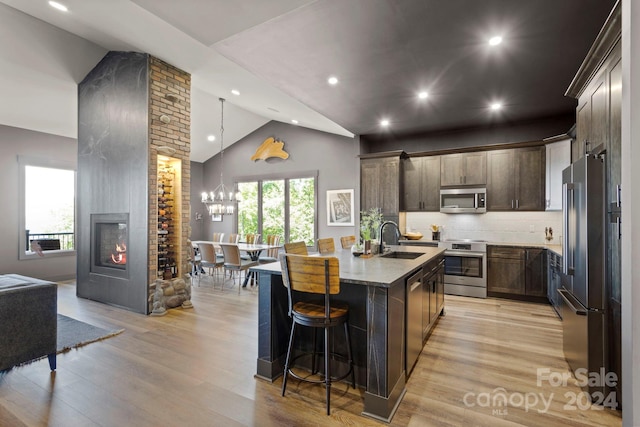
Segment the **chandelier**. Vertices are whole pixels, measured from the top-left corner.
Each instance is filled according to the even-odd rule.
[[[202,203],[206,205],[209,213],[209,215],[232,215],[235,211],[235,206],[238,201],[238,194],[234,194],[233,189],[227,189],[224,184],[223,170],[224,164],[224,148],[223,144],[224,122],[224,98],[219,98],[221,105],[220,149],[220,184],[212,191],[208,193],[204,192],[202,194]]]

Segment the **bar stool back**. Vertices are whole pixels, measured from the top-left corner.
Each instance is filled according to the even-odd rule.
[[[348,323],[349,308],[346,303],[335,301],[331,296],[340,293],[339,260],[335,257],[323,257],[289,254],[280,254],[284,284],[288,289],[289,314],[292,319],[292,324],[284,370],[282,390],[282,395],[285,395],[287,380],[289,375],[299,380],[314,383],[324,383],[326,388],[326,405],[327,415],[330,415],[330,391],[332,382],[341,380],[351,376],[351,384],[355,389],[355,379]],[[297,325],[314,328],[314,344],[312,352],[312,374],[316,373],[316,357],[315,332],[321,327],[324,331],[324,344],[323,348],[324,370],[319,379],[314,379],[300,376],[292,370],[292,362],[309,353],[304,353],[297,356],[292,360],[292,351]],[[330,351],[331,329],[338,326],[343,326],[346,342],[347,356]],[[339,376],[332,376],[331,371],[331,360],[341,360],[349,362],[347,372]],[[305,293],[323,295],[323,298],[315,300],[298,300],[299,296]]]
[[[323,238],[317,240],[318,250],[320,254],[327,254],[335,252],[335,246],[334,239],[332,238]]]

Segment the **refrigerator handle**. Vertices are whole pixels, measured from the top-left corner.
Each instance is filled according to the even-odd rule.
[[[573,193],[574,185],[571,183],[563,183],[562,201],[563,209],[563,234],[562,245],[563,257],[562,272],[566,275],[573,275],[573,254],[569,247],[570,237],[571,229],[570,231],[569,217],[569,213],[572,208],[572,197],[570,197],[570,192]]]
[[[568,306],[575,314],[585,316],[588,314],[587,311],[582,309],[576,308],[576,306],[571,302],[570,297],[567,296],[568,292],[564,289],[558,289],[557,291]]]

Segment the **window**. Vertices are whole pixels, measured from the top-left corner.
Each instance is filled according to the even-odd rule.
[[[19,156],[20,210],[20,230],[19,259],[26,259],[75,254],[75,173],[74,166],[66,162],[43,159],[30,158]]]
[[[240,179],[238,183],[238,191],[241,195],[238,210],[238,233],[242,235],[249,233],[260,233],[264,239],[268,234],[280,235],[286,241],[305,241],[309,247],[315,245],[317,219],[316,208],[316,181],[317,171],[293,176],[272,176],[261,179],[251,178]]]

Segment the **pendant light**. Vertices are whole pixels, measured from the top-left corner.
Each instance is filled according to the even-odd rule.
[[[208,193],[204,192],[202,194],[202,201],[207,207],[209,215],[232,215],[235,211],[235,206],[238,201],[238,195],[233,192],[232,189],[228,189],[224,184],[223,167],[224,169],[224,146],[223,142],[224,126],[224,98],[219,98],[221,105],[220,149],[220,184],[212,191]]]

